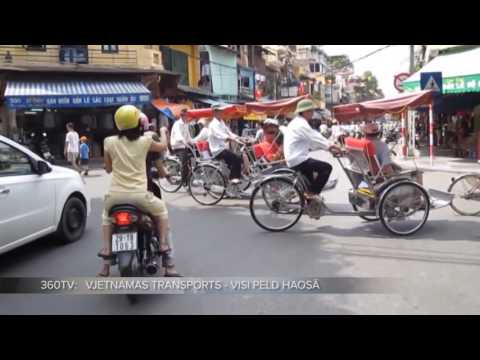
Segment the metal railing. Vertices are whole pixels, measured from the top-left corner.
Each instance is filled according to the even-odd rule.
[[[119,49],[115,52],[109,52],[98,49],[93,49],[86,47],[80,47],[63,45],[53,48],[48,45],[46,49],[32,50],[34,49],[26,49],[26,45],[0,45],[0,64],[7,64],[18,65],[25,64],[29,65],[38,64],[56,64],[60,65],[71,64],[86,64],[96,66],[117,66],[134,67],[138,66],[138,56],[136,50],[129,50]]]

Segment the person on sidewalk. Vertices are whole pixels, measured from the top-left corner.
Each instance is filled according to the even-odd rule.
[[[80,139],[81,144],[80,147],[80,164],[84,173],[85,176],[88,176],[89,166],[89,151],[90,153],[89,147],[87,141],[88,141],[87,137],[83,136]]]
[[[75,170],[81,173],[81,170],[77,163],[79,155],[79,135],[74,129],[73,123],[69,122],[66,126],[67,132],[65,141],[64,154],[65,157]]]

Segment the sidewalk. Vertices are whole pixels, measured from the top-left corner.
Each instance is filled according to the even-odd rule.
[[[398,156],[394,158],[395,163],[405,168],[409,169],[417,167],[421,170],[428,171],[446,172],[453,173],[476,173],[480,174],[480,163],[475,160],[448,156],[434,156],[438,152],[434,152],[433,166],[431,165],[429,156],[426,154],[426,150],[422,149],[420,152],[420,156],[416,157],[411,156],[404,159]]]

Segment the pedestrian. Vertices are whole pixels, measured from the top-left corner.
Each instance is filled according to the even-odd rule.
[[[89,155],[90,151],[89,146],[87,142],[88,141],[87,137],[83,136],[80,139],[81,144],[80,147],[80,163],[85,176],[88,176],[89,166]]]
[[[67,132],[65,141],[64,154],[65,157],[75,170],[81,173],[81,168],[77,165],[77,161],[79,156],[79,137],[78,133],[74,129],[73,123],[69,122],[66,126]]]

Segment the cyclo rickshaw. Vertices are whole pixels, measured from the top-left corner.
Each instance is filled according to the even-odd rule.
[[[265,177],[255,188],[250,199],[250,212],[253,219],[261,228],[275,232],[284,231],[294,226],[304,213],[317,220],[324,215],[358,216],[367,221],[381,221],[384,227],[391,233],[398,236],[412,235],[421,229],[427,221],[430,209],[447,206],[451,203],[453,195],[435,190],[428,190],[416,181],[419,170],[402,171],[389,178],[384,174],[378,161],[374,142],[366,139],[346,138],[343,152],[335,156],[352,185],[348,199],[354,211],[339,211],[332,209],[325,203],[316,201],[307,202],[304,196],[304,192],[309,186],[309,182],[302,174],[290,170],[290,174],[275,174]]]

